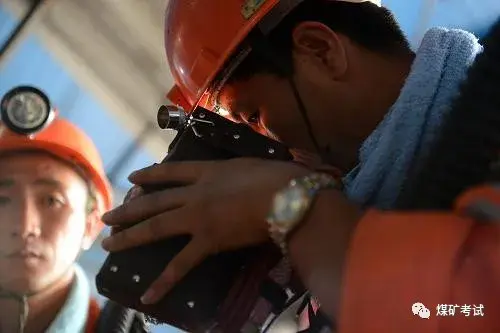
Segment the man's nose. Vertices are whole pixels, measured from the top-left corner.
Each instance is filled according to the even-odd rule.
[[[34,200],[28,196],[19,201],[19,205],[17,205],[17,221],[13,221],[13,227],[11,233],[12,237],[19,237],[24,239],[32,237],[39,237],[41,233],[41,225],[40,214],[36,204]]]

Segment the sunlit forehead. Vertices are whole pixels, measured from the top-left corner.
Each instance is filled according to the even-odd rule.
[[[233,119],[231,116],[231,112],[227,109],[223,107],[219,104],[215,104],[213,108],[213,112],[214,112],[221,116],[230,120],[234,120]]]
[[[221,107],[218,107],[217,109],[217,113],[222,116],[224,117],[228,117],[230,114],[231,113],[227,110]]]
[[[14,185],[29,186],[65,191],[69,190],[74,187],[78,188],[82,187],[87,188],[85,179],[69,164],[43,152],[24,151],[19,153],[4,156],[0,161],[0,188],[12,187]]]

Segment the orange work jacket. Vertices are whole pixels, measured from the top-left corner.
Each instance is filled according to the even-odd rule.
[[[339,324],[339,333],[480,333],[500,332],[500,186],[486,185],[470,189],[457,200],[454,212],[385,212],[374,210],[368,211],[359,223],[351,241],[344,273]],[[428,320],[412,313],[412,304],[419,302],[431,311]]]
[[[101,311],[99,306],[96,300],[95,299],[91,299],[89,303],[89,306],[87,320],[85,331],[85,333],[95,333],[97,322],[99,318],[100,312]]]

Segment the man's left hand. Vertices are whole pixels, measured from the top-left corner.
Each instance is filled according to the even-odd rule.
[[[179,235],[188,235],[192,237],[189,243],[168,265],[160,276],[150,287],[141,300],[147,304],[154,303],[161,299],[163,295],[191,270],[208,256],[215,253],[244,247],[265,242],[269,239],[266,220],[275,193],[286,185],[293,178],[303,176],[310,172],[297,164],[255,159],[243,158],[224,161],[196,162],[173,162],[155,165],[133,173],[129,178],[132,183],[139,186],[155,185],[169,182],[186,184],[184,186],[167,189],[140,196],[103,215],[103,221],[109,226],[128,226],[136,224],[105,239],[102,244],[103,248],[109,251],[117,251],[142,245]]]

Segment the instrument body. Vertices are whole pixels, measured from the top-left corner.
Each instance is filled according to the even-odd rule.
[[[169,262],[189,242],[190,236],[179,236],[152,244],[110,254],[107,258],[96,278],[96,282],[99,293],[123,305],[143,312],[156,320],[190,332],[205,331],[217,325],[221,307],[229,295],[235,292],[234,286],[245,287],[246,283],[240,283],[251,275],[249,271],[254,271],[256,266],[265,266],[264,273],[279,261],[281,257],[278,250],[271,244],[229,252],[220,253],[207,259],[194,269],[167,294],[159,303],[152,305],[145,305],[140,302],[140,298],[147,288],[160,274]],[[240,157],[249,157],[291,161],[292,157],[288,149],[279,143],[253,131],[245,125],[232,122],[214,113],[198,107],[188,117],[169,107],[161,107],[158,116],[160,127],[174,127],[178,132],[169,149],[168,155],[162,162],[197,160],[223,160]],[[183,184],[159,184],[153,188],[146,188],[144,192],[149,192],[182,185]]]

